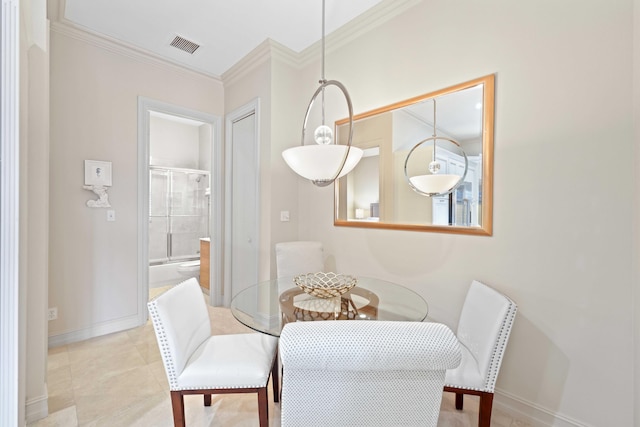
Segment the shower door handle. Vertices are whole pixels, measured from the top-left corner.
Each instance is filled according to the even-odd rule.
[[[172,233],[167,233],[167,258],[171,259],[172,255]]]

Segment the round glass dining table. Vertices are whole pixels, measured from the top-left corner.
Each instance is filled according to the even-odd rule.
[[[357,285],[341,296],[329,298],[319,298],[308,294],[294,284],[293,277],[285,277],[262,282],[242,290],[232,299],[230,308],[233,315],[239,322],[256,331],[278,337],[282,328],[286,323],[298,321],[341,320],[381,320],[404,321],[423,321],[428,315],[428,304],[420,295],[402,285],[378,279],[365,277],[357,277]]]

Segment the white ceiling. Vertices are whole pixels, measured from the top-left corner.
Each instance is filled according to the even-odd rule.
[[[322,25],[322,0],[110,0],[65,0],[64,18],[76,25],[150,52],[193,69],[219,77],[242,58],[267,39],[271,39],[297,52],[302,51],[321,39]],[[384,0],[326,0],[326,35],[330,33]],[[194,53],[190,54],[171,46],[171,41],[178,35],[200,45]]]

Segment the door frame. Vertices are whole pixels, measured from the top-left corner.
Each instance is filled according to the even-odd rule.
[[[227,307],[230,306],[232,294],[232,276],[231,278],[232,254],[231,248],[232,240],[232,203],[233,199],[232,188],[232,170],[233,166],[232,159],[232,133],[233,123],[253,114],[255,115],[255,132],[254,145],[256,156],[256,162],[254,166],[256,170],[255,195],[257,201],[257,205],[260,206],[260,128],[260,97],[255,99],[225,115],[225,174],[226,178],[225,187],[225,216],[224,245],[225,251],[224,266],[223,305]],[[256,235],[256,245],[257,249],[254,262],[255,262],[259,275],[260,231],[260,209],[256,209],[254,216]]]
[[[0,177],[0,273],[0,345],[2,352],[0,364],[0,425],[17,425],[24,420],[24,406],[25,402],[24,387],[25,343],[20,338],[20,333],[25,331],[26,319],[26,307],[20,291],[19,274],[19,244],[20,154],[20,125],[19,121],[20,99],[20,2],[16,0],[3,0],[0,12],[0,65],[0,92],[2,96],[0,100]]]
[[[195,120],[212,125],[211,139],[211,169],[210,173],[211,185],[211,213],[209,226],[211,239],[210,250],[210,281],[209,304],[214,305],[221,305],[222,276],[221,272],[222,260],[221,241],[219,237],[223,235],[223,182],[224,178],[223,163],[221,118],[213,115],[140,96],[138,100],[138,220],[138,288],[140,305],[139,310],[139,323],[144,324],[148,318],[147,304],[149,295],[148,272],[149,261],[148,246],[149,187],[150,125],[150,112],[153,111]]]

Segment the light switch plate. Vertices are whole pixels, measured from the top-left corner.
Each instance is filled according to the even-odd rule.
[[[281,222],[287,222],[290,220],[290,216],[289,211],[281,211],[280,214],[280,218]]]

